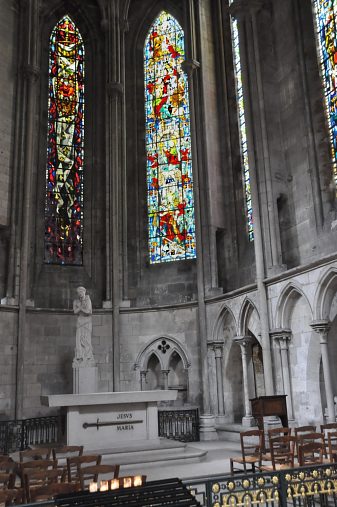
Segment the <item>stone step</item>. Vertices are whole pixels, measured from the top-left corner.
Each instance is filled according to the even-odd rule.
[[[130,446],[118,447],[98,451],[103,455],[102,463],[116,463],[124,466],[142,463],[164,463],[168,461],[173,462],[191,462],[200,461],[208,452],[204,450],[195,448],[185,443],[165,439],[161,439],[157,445],[153,443],[143,443],[143,446],[139,445],[138,447],[134,445]],[[96,452],[90,450],[90,454]]]
[[[219,436],[219,440],[225,441],[236,442],[240,442],[240,432],[245,431],[256,429],[259,429],[256,427],[245,427],[241,424],[233,423],[231,424],[224,424],[218,425],[216,426],[217,432]]]

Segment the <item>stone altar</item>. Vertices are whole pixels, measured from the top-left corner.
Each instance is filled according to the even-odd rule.
[[[159,442],[158,429],[158,401],[176,400],[178,390],[157,390],[155,391],[112,392],[85,394],[73,394],[41,396],[41,403],[50,407],[65,407],[67,412],[67,445],[84,445],[85,450],[98,450],[121,446],[130,446],[134,445],[138,447],[142,443]]]

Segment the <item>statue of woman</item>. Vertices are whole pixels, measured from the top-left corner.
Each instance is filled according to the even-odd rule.
[[[75,355],[73,363],[74,366],[95,366],[95,361],[94,359],[91,341],[92,329],[92,306],[90,298],[86,293],[86,289],[83,287],[78,287],[76,290],[79,298],[73,301],[73,309],[76,316],[77,314],[76,335],[76,342]]]

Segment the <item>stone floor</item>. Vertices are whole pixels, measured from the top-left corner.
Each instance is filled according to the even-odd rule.
[[[198,449],[207,450],[207,455],[199,462],[181,462],[179,463],[172,461],[165,463],[147,463],[140,465],[122,465],[120,471],[120,476],[129,475],[136,475],[140,474],[147,475],[147,480],[156,480],[165,478],[176,477],[183,479],[202,477],[219,474],[224,474],[229,472],[229,457],[240,454],[240,444],[236,442],[224,441],[213,441],[209,442],[194,442],[188,445]],[[111,463],[108,457],[103,457],[102,463]]]

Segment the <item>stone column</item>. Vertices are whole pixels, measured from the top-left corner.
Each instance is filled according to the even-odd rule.
[[[197,270],[198,324],[198,341],[200,356],[201,389],[202,393],[200,423],[200,440],[213,440],[218,438],[215,428],[215,418],[210,412],[209,379],[207,345],[207,325],[205,299],[205,287],[209,278],[208,264],[209,260],[209,250],[206,237],[208,228],[205,222],[205,214],[201,210],[203,198],[199,183],[202,179],[202,160],[199,161],[204,141],[202,134],[197,126],[197,120],[200,116],[199,100],[195,100],[195,94],[200,99],[200,80],[197,74],[200,64],[197,59],[196,21],[199,15],[194,10],[198,7],[193,0],[186,0],[184,3],[185,25],[186,59],[182,66],[188,77],[189,90],[191,134],[193,169],[196,237],[197,256],[196,261]]]
[[[284,393],[287,397],[286,400],[287,406],[288,418],[290,421],[294,421],[294,415],[291,382],[290,368],[289,361],[289,342],[291,338],[291,330],[285,329],[276,329],[271,332],[272,337],[278,342],[279,346],[281,362],[282,373],[283,383],[283,389]]]
[[[255,150],[254,125],[252,111],[252,105],[253,99],[251,95],[250,85],[251,77],[248,70],[251,64],[247,51],[247,47],[250,42],[247,38],[246,31],[246,23],[248,12],[248,5],[247,0],[234,0],[230,9],[230,13],[237,19],[239,35],[243,90],[245,109],[247,140],[248,155],[250,171],[250,178],[252,202],[254,221],[254,247],[256,266],[256,279],[259,302],[259,308],[261,328],[261,341],[263,357],[264,378],[266,395],[274,395],[273,372],[269,332],[270,332],[267,290],[264,281],[266,273],[263,230],[261,217],[263,212],[260,206],[260,197]]]
[[[254,425],[254,419],[252,416],[252,412],[251,408],[249,387],[248,374],[249,353],[251,353],[252,337],[248,336],[238,336],[233,340],[239,345],[240,345],[242,361],[243,377],[244,402],[245,410],[245,414],[242,420],[242,425],[250,427]]]
[[[169,389],[168,388],[168,377],[170,370],[168,369],[163,369],[162,371],[161,369],[162,381],[162,388],[165,390]]]
[[[335,410],[334,401],[334,395],[332,385],[330,363],[329,359],[328,344],[328,334],[330,327],[330,322],[326,320],[320,320],[316,321],[313,321],[310,325],[315,332],[319,334],[323,369],[324,381],[327,403],[328,413],[327,422],[336,422]]]
[[[215,371],[217,391],[217,402],[218,422],[222,422],[221,418],[223,421],[225,412],[224,407],[224,402],[223,379],[223,369],[222,365],[223,351],[224,341],[214,341],[212,342],[208,342],[208,346],[214,351],[215,357]]]
[[[121,174],[124,163],[124,119],[123,115],[125,98],[122,49],[124,33],[120,15],[120,4],[118,0],[100,0],[99,4],[101,9],[102,17],[102,25],[105,31],[106,53],[106,74],[107,78],[106,93],[106,117],[107,147],[106,176],[107,180],[106,207],[106,291],[104,307],[113,309],[112,335],[113,357],[113,391],[120,391],[120,312],[122,289],[122,271],[123,267],[121,246],[122,230],[122,219],[123,205],[122,198],[123,194],[122,189],[123,184]]]
[[[36,116],[36,100],[38,95],[39,71],[37,53],[39,26],[39,0],[28,0],[22,4],[22,15],[25,22],[27,38],[22,57],[24,85],[23,90],[22,115],[25,119],[24,139],[22,143],[24,147],[22,157],[22,165],[21,170],[23,183],[22,192],[22,204],[20,221],[21,229],[18,233],[20,248],[20,259],[18,271],[19,289],[19,311],[18,316],[16,382],[15,419],[21,419],[24,415],[23,411],[25,370],[25,344],[27,336],[26,311],[27,306],[31,304],[28,300],[31,285],[29,281],[29,268],[31,261],[29,254],[31,237],[32,202],[33,196],[33,177],[35,164]]]
[[[146,389],[146,385],[147,383],[146,378],[148,371],[149,370],[143,370],[141,371],[140,372],[140,379],[141,391],[147,390]]]

